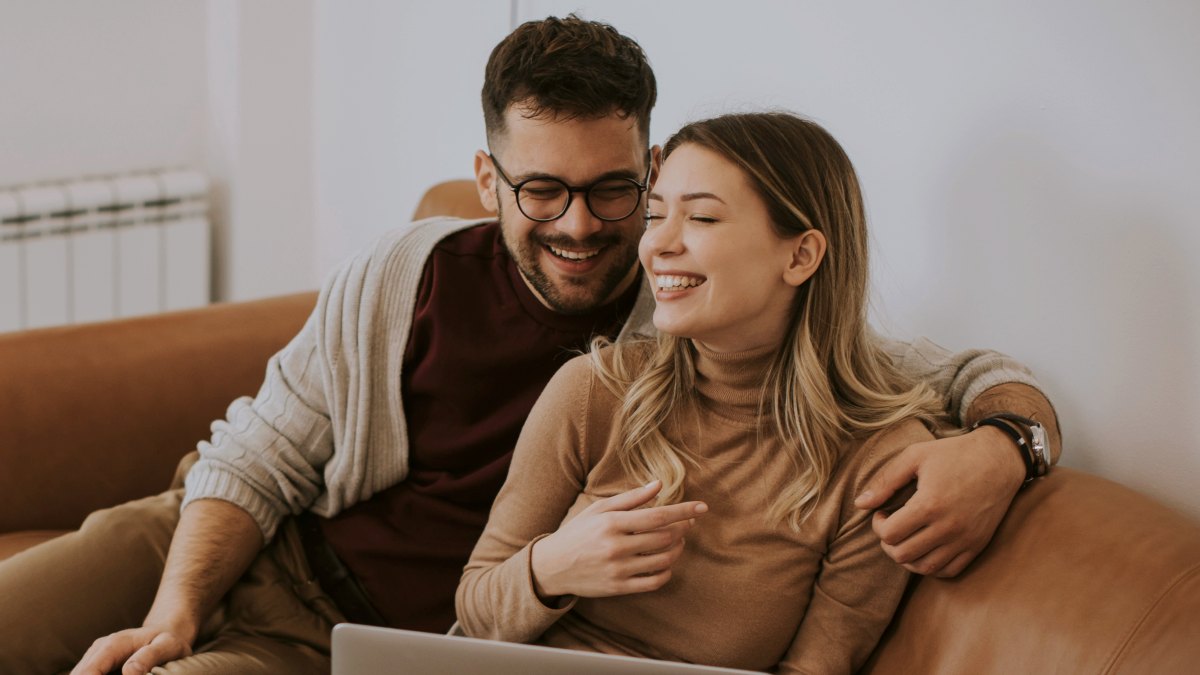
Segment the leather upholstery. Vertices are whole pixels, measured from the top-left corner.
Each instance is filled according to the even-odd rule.
[[[1114,482],[1061,467],[1021,492],[992,544],[964,574],[952,580],[918,579],[912,584],[901,609],[864,673],[1188,673],[1200,671],[1200,524]],[[316,299],[311,293],[130,320],[0,335],[0,550],[0,559],[65,528],[76,527],[89,511],[166,489],[178,458],[192,449],[234,396],[254,394],[262,379],[266,359],[299,330]],[[432,188],[417,216],[441,215],[486,216],[469,180]]]
[[[266,360],[298,331],[315,302],[315,294],[309,293],[261,301],[223,305],[141,318],[0,334],[0,519],[0,533],[24,530],[75,528],[89,512],[166,489],[179,458],[208,436],[208,427],[238,395],[255,395],[264,375]]]
[[[453,216],[469,219],[483,218],[494,214],[483,207],[479,200],[475,182],[471,180],[460,179],[440,183],[427,190],[415,210],[413,220],[418,220],[433,216]]]
[[[1047,477],[1026,487],[1019,495],[989,548],[956,580],[921,579],[912,588],[865,673],[1186,673],[1200,669],[1200,524],[1114,482],[1060,466]]]

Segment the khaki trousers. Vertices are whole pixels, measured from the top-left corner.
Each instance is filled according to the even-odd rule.
[[[123,629],[140,626],[153,601],[178,519],[183,490],[177,489],[91,514],[79,529],[20,553],[0,563],[0,673],[18,675],[69,671],[95,639]],[[201,632],[191,656],[154,669],[152,673],[175,675],[189,674],[328,673],[330,669],[330,633],[334,624],[345,620],[311,575],[293,520],[289,518],[223,600]]]

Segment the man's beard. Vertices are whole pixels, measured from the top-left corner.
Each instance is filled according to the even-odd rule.
[[[588,313],[600,307],[615,291],[637,262],[637,242],[626,241],[617,234],[597,234],[579,242],[565,235],[544,235],[534,232],[519,241],[511,241],[508,230],[503,227],[503,208],[497,210],[505,245],[522,275],[553,310],[565,315],[579,315]],[[557,284],[542,268],[540,256],[546,245],[567,249],[588,249],[604,247],[605,266],[586,276],[561,278]]]

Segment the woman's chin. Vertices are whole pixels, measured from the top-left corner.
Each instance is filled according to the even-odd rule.
[[[656,329],[659,333],[679,338],[688,338],[692,337],[685,321],[681,321],[678,317],[668,316],[656,311],[653,317],[653,323]]]

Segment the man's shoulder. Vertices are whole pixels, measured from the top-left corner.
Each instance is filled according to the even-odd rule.
[[[462,221],[473,223],[461,229],[456,230],[442,237],[434,248],[436,254],[457,257],[494,257],[504,246],[500,230],[499,222],[495,220]]]
[[[416,221],[391,229],[380,236],[359,254],[378,259],[387,259],[409,252],[427,254],[435,248],[440,249],[447,247],[451,250],[468,247],[489,237],[488,232],[498,225],[494,219],[465,220],[460,218],[438,216]]]
[[[325,278],[316,312],[323,312],[330,307],[337,308],[343,322],[366,314],[395,313],[407,314],[411,310],[414,295],[403,290],[418,287],[426,261],[435,247],[442,241],[458,232],[490,223],[491,219],[466,220],[448,217],[434,217],[410,223],[387,231],[343,261]]]

